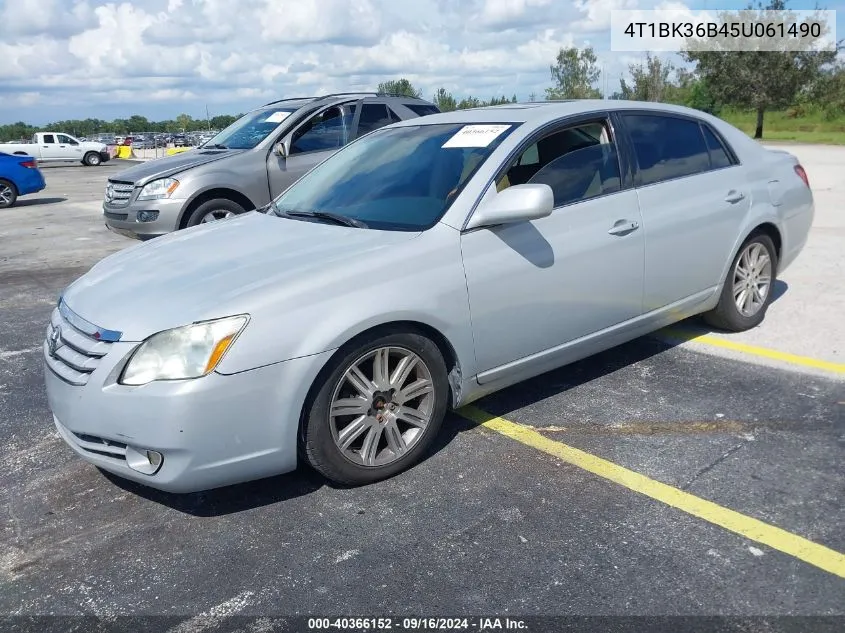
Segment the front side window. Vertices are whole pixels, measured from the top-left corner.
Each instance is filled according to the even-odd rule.
[[[497,191],[516,184],[548,184],[553,190],[555,207],[619,191],[621,184],[618,155],[607,128],[603,122],[591,122],[554,131],[538,140],[518,156],[511,166],[497,181]]]
[[[207,148],[226,149],[251,149],[255,147],[271,134],[285,119],[293,113],[296,109],[274,108],[248,113],[239,119],[202,145]],[[177,135],[176,139],[184,140],[184,135]]]
[[[704,172],[710,169],[710,156],[699,123],[693,120],[669,116],[624,114],[623,118],[630,134],[638,165],[638,185],[645,185]]]
[[[369,229],[420,231],[431,227],[439,220],[478,168],[518,124],[440,124],[408,126],[391,129],[381,129],[350,144],[317,167],[285,191],[274,203],[278,214],[331,212],[362,222]]]
[[[58,142],[61,144],[78,145],[78,143],[73,139],[72,139],[66,135],[62,134],[58,134]]]
[[[351,127],[355,111],[341,106],[333,106],[317,114],[299,128],[292,137],[291,154],[302,153],[306,152],[331,150],[339,148],[346,144],[350,139]]]

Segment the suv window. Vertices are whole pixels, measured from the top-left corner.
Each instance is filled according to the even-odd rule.
[[[604,124],[596,122],[567,128],[550,133],[530,146],[515,160],[507,171],[497,182],[498,192],[514,184],[536,183],[547,184],[553,189],[555,207],[591,198],[620,190],[621,186],[619,163],[616,149]]]
[[[48,144],[55,144],[56,142],[55,138],[53,134],[44,134],[43,137],[43,143]]]
[[[706,143],[709,151],[712,169],[717,169],[732,166],[734,162],[727,152],[721,141],[716,136],[709,126],[702,124],[701,126],[704,134]]]
[[[291,154],[315,151],[320,151],[336,149],[343,146],[349,141],[351,125],[353,118],[349,111],[340,106],[333,106],[314,116],[297,130],[292,139]]]
[[[699,123],[693,120],[676,117],[656,115],[623,114],[623,118],[629,131],[639,168],[638,185],[646,185],[708,171],[710,167],[710,156]]]
[[[403,103],[403,105],[412,111],[419,116],[425,116],[440,113],[440,111],[437,107],[433,105],[409,103]]]
[[[358,124],[357,135],[360,136],[390,124],[394,122],[391,118],[386,104],[364,103],[362,109]]]

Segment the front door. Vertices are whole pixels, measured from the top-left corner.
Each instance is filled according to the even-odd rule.
[[[83,157],[83,153],[79,142],[75,139],[64,134],[57,134],[59,152],[59,156],[63,159],[77,159],[81,161]]]
[[[642,315],[644,240],[636,192],[621,185],[619,160],[609,128],[603,121],[575,127],[559,128],[529,146],[497,181],[497,189],[524,183],[544,183],[553,187],[556,208],[548,218],[468,231],[461,238],[480,382],[494,379],[489,371]]]
[[[271,151],[267,159],[267,168],[271,197],[275,198],[290,185],[312,168],[330,156],[352,139],[353,123],[355,113],[353,107],[347,104],[331,106],[319,111],[294,130],[287,143],[287,157],[280,157]]]

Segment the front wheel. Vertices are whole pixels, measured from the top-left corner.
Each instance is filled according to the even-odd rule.
[[[739,250],[729,270],[723,286],[719,301],[715,309],[703,315],[705,322],[720,329],[736,332],[744,331],[755,327],[761,323],[772,300],[772,292],[777,270],[777,252],[773,242],[768,235],[758,233],[749,237]]]
[[[101,164],[101,158],[99,154],[95,152],[88,152],[84,157],[82,161],[84,165],[89,166],[97,166]]]
[[[346,485],[360,485],[374,482],[393,476],[418,462],[439,431],[447,408],[449,387],[445,362],[437,346],[429,339],[416,333],[398,332],[371,336],[348,345],[339,351],[328,373],[316,387],[317,391],[305,413],[303,443],[305,456],[312,467],[332,481]]]
[[[215,199],[204,202],[195,209],[188,220],[187,226],[195,226],[203,223],[207,223],[225,219],[244,213],[245,209],[240,205],[228,199]]]
[[[9,208],[15,204],[17,197],[17,191],[15,185],[11,182],[4,179],[0,179],[0,209],[5,208]]]

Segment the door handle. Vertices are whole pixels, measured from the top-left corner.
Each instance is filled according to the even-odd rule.
[[[745,194],[734,190],[730,190],[724,200],[731,204],[739,202],[745,198]]]
[[[608,232],[610,235],[626,235],[638,229],[640,224],[636,222],[628,220],[618,220]]]

